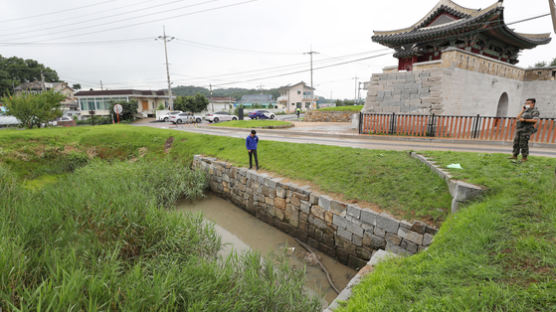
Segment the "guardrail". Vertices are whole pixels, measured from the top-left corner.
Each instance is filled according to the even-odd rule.
[[[400,114],[360,113],[359,134],[391,135],[448,138],[454,139],[471,140],[500,141],[512,141],[515,134],[517,119],[513,117],[469,116],[441,115],[424,115]],[[556,143],[556,118],[541,118],[537,126],[537,131],[531,138],[531,142],[544,143]]]

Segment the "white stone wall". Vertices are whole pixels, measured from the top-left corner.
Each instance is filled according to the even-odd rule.
[[[537,107],[541,114],[541,118],[556,118],[556,80],[548,81],[528,81],[524,83],[524,89],[522,95],[522,101],[528,98],[536,98],[537,102]]]
[[[443,70],[442,107],[443,114],[448,115],[461,115],[468,116],[480,114],[484,116],[496,116],[498,105],[500,98],[505,91],[508,95],[508,116],[500,116],[505,117],[516,116],[523,105],[523,98],[522,94],[524,87],[524,82],[492,75],[484,74],[457,68],[449,68]]]
[[[374,74],[370,80],[366,104],[362,112],[427,114],[460,115],[471,116],[479,114],[483,116],[496,116],[499,102],[503,92],[508,94],[508,109],[507,116],[501,117],[514,117],[519,113],[526,98],[533,97],[537,99],[538,107],[543,118],[556,118],[556,81],[523,81],[457,68],[438,68],[414,72],[404,72],[381,74]]]

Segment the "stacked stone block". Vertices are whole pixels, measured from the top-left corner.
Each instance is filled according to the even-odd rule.
[[[311,246],[336,258],[346,265],[356,268],[364,267],[376,250],[385,249],[398,254],[414,254],[430,245],[437,230],[421,222],[411,223],[397,220],[386,214],[339,201],[313,191],[306,187],[284,182],[279,178],[273,178],[263,173],[232,166],[231,164],[207,157],[194,156],[193,167],[204,170],[208,173],[210,189],[263,221],[276,227],[285,232],[306,242]]]
[[[312,110],[314,111],[309,111],[305,114],[304,121],[313,122],[350,122],[352,117],[354,113],[353,111],[322,111]]]
[[[368,90],[366,104],[362,112],[389,113],[400,113],[421,114],[442,113],[442,108],[441,104],[442,100],[442,81],[443,69],[433,69],[428,71],[398,72],[378,74],[373,74],[371,81],[367,84]]]

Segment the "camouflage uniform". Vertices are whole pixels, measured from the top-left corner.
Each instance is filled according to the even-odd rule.
[[[528,145],[530,137],[535,133],[535,123],[529,122],[524,122],[518,121],[517,124],[513,147],[513,156],[517,157],[521,150],[522,157],[527,158],[529,154],[529,145]],[[521,116],[521,118],[526,119],[534,119],[538,121],[540,114],[536,107],[526,110]]]

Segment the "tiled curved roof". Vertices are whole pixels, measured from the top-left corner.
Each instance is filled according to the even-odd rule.
[[[480,10],[472,9],[461,6],[450,0],[440,0],[434,8],[424,17],[416,23],[406,28],[396,30],[386,31],[374,31],[375,36],[379,36],[397,34],[408,32],[423,27],[428,24],[436,17],[438,13],[444,11],[461,18],[465,18],[474,17],[479,15],[483,12],[492,9],[493,6],[498,6],[501,2],[497,2],[487,8],[488,9]]]
[[[495,35],[512,41],[519,42],[519,48],[532,48],[540,44],[545,44],[551,41],[550,34],[520,34],[508,28],[504,21],[503,14],[504,8],[501,0],[484,9],[480,10],[473,10],[461,7],[449,0],[441,0],[429,14],[412,26],[402,30],[381,32],[375,30],[375,35],[372,37],[373,41],[392,47],[393,46],[414,43],[418,41],[424,41],[438,37],[454,35],[462,32],[466,33],[472,31],[488,31]],[[443,12],[460,17],[460,19],[437,25],[427,27],[427,25]],[[489,26],[486,30],[484,26]]]

